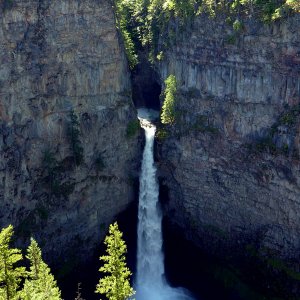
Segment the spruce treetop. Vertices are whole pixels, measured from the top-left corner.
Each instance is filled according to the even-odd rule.
[[[100,280],[96,288],[96,293],[105,294],[109,300],[123,300],[127,299],[133,295],[134,291],[130,284],[129,278],[132,274],[126,264],[125,255],[127,251],[127,247],[124,240],[122,238],[123,234],[120,231],[117,222],[109,226],[109,235],[107,235],[104,242],[107,247],[107,255],[101,256],[100,258],[105,264],[98,270],[107,274],[111,274],[100,279]]]

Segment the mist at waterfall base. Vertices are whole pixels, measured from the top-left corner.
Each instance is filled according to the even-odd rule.
[[[173,288],[169,286],[165,278],[164,259],[162,248],[163,243],[162,232],[162,215],[159,203],[159,186],[156,174],[156,168],[154,162],[153,148],[156,129],[155,125],[151,123],[152,119],[157,117],[157,112],[145,109],[139,109],[138,114],[141,124],[145,132],[145,139],[146,141],[143,155],[141,175],[140,176],[140,187],[138,213],[137,251],[137,269],[135,278],[136,300],[190,300],[194,298],[185,290],[181,288]]]

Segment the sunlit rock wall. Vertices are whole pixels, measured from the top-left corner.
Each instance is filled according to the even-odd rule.
[[[119,212],[123,211],[133,199],[133,179],[138,169],[140,148],[138,142],[138,135],[126,137],[127,124],[137,117],[131,98],[131,86],[128,68],[122,45],[117,32],[111,2],[107,0],[92,0],[84,1],[64,0],[1,1],[0,18],[0,200],[0,228],[12,223],[16,230],[18,245],[26,244],[30,235],[35,236],[41,242],[44,253],[49,254],[52,259],[60,255],[77,256],[91,251],[104,235],[109,224]],[[79,164],[75,154],[83,148],[83,161]],[[72,111],[75,117],[71,120]]]
[[[262,24],[254,20],[244,20],[244,30],[236,32],[222,20],[197,17],[192,26],[183,30],[173,24],[174,31],[173,46],[164,50],[164,60],[157,65],[163,81],[170,73],[177,77],[179,92],[177,107],[177,125],[165,140],[160,141],[159,150],[160,170],[165,188],[169,190],[169,199],[165,206],[166,214],[169,220],[183,230],[188,238],[193,240],[199,245],[224,257],[241,254],[251,255],[246,251],[253,248],[256,255],[263,255],[267,252],[285,261],[295,268],[299,268],[300,250],[300,142],[300,109],[300,20],[299,15],[270,25]]]

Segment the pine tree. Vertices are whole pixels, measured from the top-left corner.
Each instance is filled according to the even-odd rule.
[[[0,300],[12,300],[17,299],[18,293],[18,289],[21,279],[21,278],[25,276],[26,272],[24,267],[14,267],[23,258],[20,250],[15,248],[10,248],[9,244],[10,244],[13,233],[13,226],[9,225],[8,227],[1,230],[0,235]]]
[[[131,273],[126,264],[125,255],[127,251],[127,247],[125,243],[122,238],[123,233],[119,231],[118,225],[119,224],[115,223],[110,225],[109,231],[109,235],[105,237],[105,242],[104,242],[107,247],[107,255],[99,257],[104,262],[104,266],[99,269],[99,271],[110,274],[110,275],[101,278],[96,288],[96,293],[105,294],[109,300],[124,300],[129,298],[135,293],[133,289],[130,285],[129,276],[130,278]]]
[[[42,254],[37,242],[31,237],[31,243],[27,250],[27,254],[26,258],[29,259],[30,263],[29,279],[26,279],[21,295],[21,298],[25,300],[29,300],[33,299],[38,300],[61,300],[61,293],[52,274],[51,275],[50,269],[46,263],[42,259]]]

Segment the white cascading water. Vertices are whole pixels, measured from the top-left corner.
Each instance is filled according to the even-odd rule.
[[[184,290],[172,288],[168,285],[164,278],[164,258],[162,248],[162,216],[158,202],[159,196],[159,187],[156,175],[156,168],[154,164],[153,152],[154,140],[156,128],[151,122],[151,117],[153,114],[150,110],[138,109],[139,117],[142,127],[145,131],[146,142],[143,155],[142,168],[140,179],[139,210],[138,208],[138,237],[137,260],[137,270],[135,286],[136,290],[136,300],[175,300],[192,299]]]

